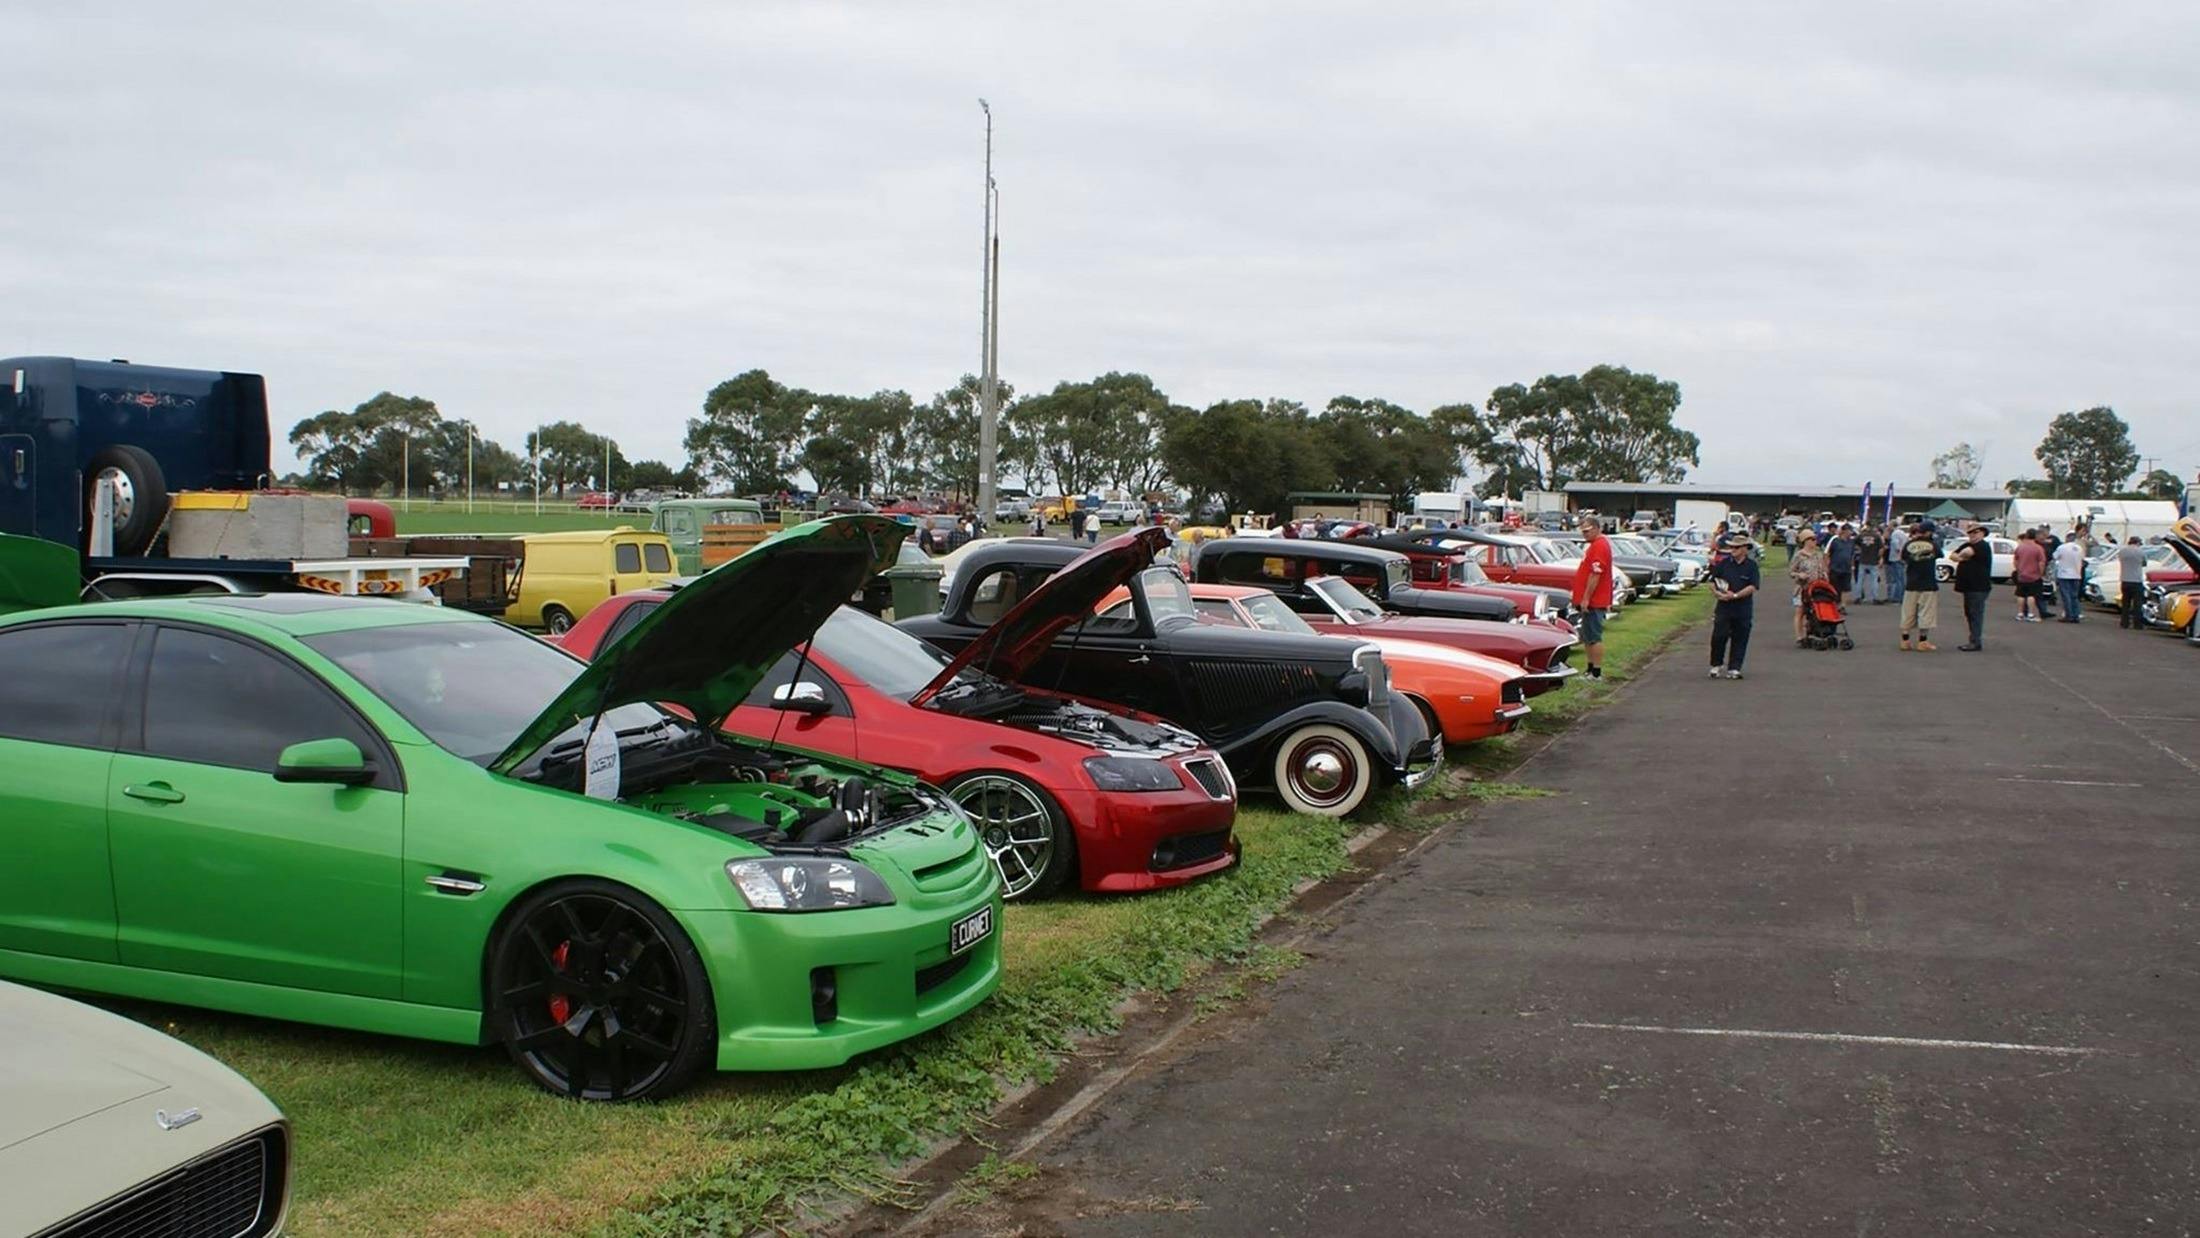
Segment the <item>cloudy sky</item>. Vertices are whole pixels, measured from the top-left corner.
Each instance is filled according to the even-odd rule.
[[[0,0],[7,207],[0,211],[0,353],[58,353],[265,372],[279,425],[389,389],[429,397],[509,443],[550,418],[611,431],[629,455],[678,459],[683,426],[713,382],[754,366],[813,390],[935,392],[977,365],[983,94],[994,106],[1004,229],[1002,373],[1025,391],[1118,368],[1146,371],[1174,398],[1383,396],[1420,409],[1605,361],[1680,382],[1682,423],[1703,435],[1702,480],[1819,483],[1922,482],[1931,455],[1961,439],[1983,449],[1987,483],[2037,471],[2029,455],[2054,412],[2108,402],[2130,421],[2138,448],[2191,476],[2200,454],[2200,12],[2188,5],[1334,4],[991,5],[70,3]]]

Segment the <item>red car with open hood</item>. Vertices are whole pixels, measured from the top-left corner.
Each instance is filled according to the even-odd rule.
[[[788,652],[723,723],[735,733],[908,771],[945,789],[972,818],[1002,875],[1006,898],[1043,897],[1075,879],[1088,891],[1127,892],[1176,886],[1232,866],[1239,852],[1233,832],[1237,788],[1224,761],[1192,733],[1149,714],[1006,682],[858,610],[843,606],[818,629],[808,645]],[[613,596],[592,611],[558,642],[584,659],[626,631],[673,594],[662,588]]]

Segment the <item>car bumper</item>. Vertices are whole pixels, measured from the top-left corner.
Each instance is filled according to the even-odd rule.
[[[855,910],[791,914],[734,911],[687,913],[710,974],[720,1022],[715,1065],[721,1072],[828,1068],[947,1023],[982,1002],[998,988],[1001,976],[1001,901],[997,879],[989,862],[975,894]],[[992,909],[992,933],[958,955],[950,955],[949,926],[987,906]],[[830,984],[833,1001],[822,1010],[815,999],[819,982]]]
[[[1542,672],[1532,672],[1525,675],[1522,682],[1526,696],[1533,696],[1562,687],[1572,678],[1579,673],[1578,668],[1563,664],[1554,664],[1549,670]]]
[[[1228,868],[1237,862],[1239,847],[1232,833],[1236,808],[1234,798],[1215,799],[1193,786],[1175,793],[1069,792],[1050,789],[1071,820],[1077,840],[1080,885],[1088,891],[1122,893],[1175,887]]]
[[[1410,790],[1425,784],[1441,770],[1445,754],[1443,737],[1429,733],[1419,707],[1403,693],[1392,693],[1386,711],[1390,729],[1395,742],[1394,751],[1402,755],[1402,759],[1390,772],[1396,782]]]

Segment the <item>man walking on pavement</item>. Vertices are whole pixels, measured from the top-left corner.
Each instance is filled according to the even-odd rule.
[[[1993,554],[1982,526],[1973,523],[1966,531],[1966,541],[1955,550],[1954,586],[1961,598],[1969,640],[1957,648],[1962,651],[1981,651],[1983,647],[1983,628],[1991,595]]]
[[[2034,530],[2026,529],[2019,534],[2014,556],[2013,580],[2018,603],[2017,618],[2019,622],[2040,622],[2038,605],[2042,598],[2047,555]]]
[[[1603,626],[1614,597],[1614,582],[1611,546],[1599,520],[1592,514],[1580,517],[1578,526],[1585,540],[1583,554],[1572,585],[1572,603],[1577,613],[1577,635],[1584,647],[1588,674],[1593,679],[1602,679]]]
[[[1736,535],[1724,539],[1718,544],[1725,552],[1713,560],[1710,573],[1717,601],[1711,639],[1710,678],[1743,679],[1743,666],[1753,623],[1754,599],[1762,583],[1759,568],[1752,555],[1753,544],[1747,536]]]
[[[2145,630],[2142,608],[2144,603],[2147,562],[2146,555],[2139,537],[2132,535],[2116,553],[2120,576],[2120,598],[2119,627]]]
[[[2057,622],[2080,623],[2081,588],[2085,561],[2084,543],[2074,536],[2062,541],[2053,551],[2053,561],[2057,594],[2064,615]]]
[[[1913,633],[1916,638],[1915,648],[1921,651],[1936,651],[1929,636],[1937,620],[1938,591],[1937,564],[1941,551],[1936,526],[1929,519],[1922,521],[1907,534],[1899,549],[1904,591],[1900,615],[1900,649],[1911,650]]]

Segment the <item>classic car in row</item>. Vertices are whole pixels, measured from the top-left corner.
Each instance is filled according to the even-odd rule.
[[[1086,891],[1119,892],[1176,886],[1235,863],[1235,787],[1224,761],[1194,735],[1155,716],[1023,685],[952,660],[921,639],[850,607],[829,616],[806,643],[785,653],[722,722],[729,730],[907,771],[945,790],[971,816],[1001,874],[1006,898],[1042,897],[1076,878]],[[674,589],[624,594],[601,605],[561,640],[565,649],[588,659],[673,598]]]
[[[718,732],[693,720],[723,718],[897,551],[903,532],[889,517],[823,520],[788,529],[672,596],[586,664],[517,629],[458,610],[305,594],[196,597],[74,605],[74,554],[50,543],[0,538],[0,700],[0,810],[10,862],[0,866],[0,975],[33,983],[451,1042],[501,1044],[526,1078],[570,1098],[624,1100],[668,1094],[703,1071],[826,1067],[946,1022],[982,1002],[999,984],[1000,879],[967,815],[951,798],[904,773]]]
[[[1571,633],[1551,624],[1462,622],[1433,610],[1427,600],[1441,591],[1399,585],[1410,570],[1403,555],[1378,548],[1341,543],[1272,539],[1233,539],[1202,544],[1188,564],[1197,582],[1253,586],[1268,590],[1323,634],[1368,636],[1379,628],[1384,635],[1408,636],[1483,654],[1518,665],[1530,673],[1526,689],[1530,696],[1557,687],[1572,673],[1564,661],[1578,642]]]
[[[1401,614],[1527,624],[1534,616],[1510,599],[1446,587],[1430,587],[1415,580],[1407,557],[1395,550],[1381,548],[1364,539],[1341,541],[1309,539],[1233,538],[1200,544],[1188,559],[1193,578],[1210,583],[1263,583],[1249,577],[1284,575],[1318,570],[1320,574],[1345,577],[1388,609]]]
[[[1418,709],[1389,690],[1386,665],[1375,645],[1266,631],[1228,630],[1199,622],[1186,583],[1174,567],[1152,565],[1168,539],[1164,530],[1148,528],[1116,537],[1087,552],[1067,543],[1012,539],[975,545],[960,568],[941,615],[905,619],[897,626],[955,655],[955,662],[1016,683],[1113,703],[1172,720],[1199,735],[1227,761],[1239,786],[1273,789],[1296,812],[1348,815],[1385,782],[1416,786],[1434,773],[1444,754],[1440,738],[1429,735]],[[1127,587],[1132,607],[1123,615],[1097,617],[1098,604],[1117,587]]]
[[[1373,641],[1382,651],[1393,689],[1420,709],[1428,730],[1455,745],[1507,734],[1532,711],[1525,699],[1529,675],[1515,664],[1434,643],[1386,635],[1378,628],[1354,637]],[[1189,591],[1201,619],[1230,626],[1308,635],[1322,635],[1270,591],[1247,586],[1192,584]],[[1112,597],[1103,604],[1103,618],[1129,606],[1129,599]]]
[[[1524,583],[1494,582],[1483,570],[1467,544],[1445,538],[1442,530],[1422,529],[1408,534],[1361,539],[1358,545],[1400,553],[1407,557],[1409,575],[1415,586],[1501,597],[1515,605],[1517,612],[1533,622],[1551,623],[1571,631],[1571,591]]]

